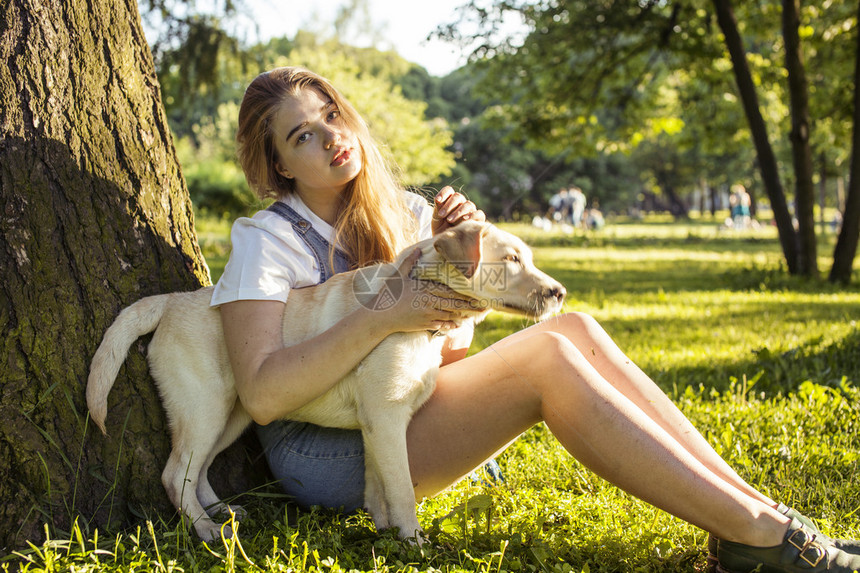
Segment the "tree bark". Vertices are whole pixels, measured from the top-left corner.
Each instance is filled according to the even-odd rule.
[[[799,11],[799,0],[783,0],[782,23],[785,46],[785,64],[788,74],[789,94],[791,113],[791,125],[792,161],[794,170],[796,191],[795,200],[795,212],[798,222],[798,274],[813,277],[818,277],[817,250],[814,215],[815,193],[813,179],[812,155],[809,142],[811,126],[809,116],[808,88],[799,35],[800,18]]]
[[[852,150],[850,164],[850,176],[843,215],[842,227],[838,237],[833,256],[833,263],[829,276],[829,281],[847,284],[851,282],[853,265],[860,236],[860,34],[858,34],[858,43],[855,58],[854,87],[854,100]],[[860,3],[858,3],[858,18],[860,18]]]
[[[755,86],[746,59],[745,52],[731,5],[730,0],[713,0],[718,22],[724,36],[727,49],[732,61],[734,74],[757,154],[759,167],[766,193],[770,201],[782,248],[789,272],[794,275],[799,271],[797,235],[794,229],[780,180],[777,161],[768,137],[766,125],[762,116]]]
[[[89,1],[85,0],[0,0],[0,195],[3,204],[0,219],[0,342],[4,362],[0,368],[0,492],[4,501],[0,510],[0,551],[42,538],[44,521],[63,533],[77,517],[87,526],[123,526],[154,510],[174,514],[159,481],[170,448],[165,417],[142,355],[143,343],[134,347],[112,393],[107,424],[110,436],[104,437],[89,423],[84,395],[89,362],[106,329],[121,308],[143,296],[166,291],[195,289],[210,279],[196,240],[191,205],[175,156],[152,61],[140,23],[136,0]]]

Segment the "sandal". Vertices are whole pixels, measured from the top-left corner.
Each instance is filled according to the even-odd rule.
[[[790,518],[796,519],[801,522],[805,526],[807,530],[820,536],[822,535],[812,520],[791,507],[788,507],[780,503],[777,510]],[[856,554],[860,554],[860,540],[828,538],[836,548],[848,553]]]
[[[833,539],[823,535],[813,521],[808,517],[791,507],[779,503],[776,510],[790,518],[795,519],[801,523],[807,531],[816,535],[821,542],[825,538],[838,549],[850,554],[860,555],[860,541],[847,539]],[[706,572],[713,573],[716,571],[717,558],[717,538],[710,534],[708,536],[708,550]]]
[[[719,573],[749,573],[756,571],[761,573],[820,572],[849,573],[860,569],[860,556],[844,552],[837,548],[829,538],[813,532],[797,519],[793,518],[782,543],[772,547],[754,547],[721,539],[717,541],[715,571]]]

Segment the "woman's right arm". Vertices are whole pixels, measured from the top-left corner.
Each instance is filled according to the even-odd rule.
[[[313,400],[324,393],[343,377],[388,334],[385,326],[365,315],[371,311],[361,308],[347,316],[329,330],[313,338],[290,347],[283,347],[282,324],[285,304],[278,301],[242,300],[221,305],[221,317],[229,356],[240,400],[245,408],[257,423],[266,424]]]
[[[225,339],[239,397],[247,411],[256,422],[263,424],[279,419],[323,394],[340,380],[389,334],[399,331],[431,330],[450,325],[451,311],[460,302],[427,295],[426,290],[405,287],[400,301],[386,310],[371,310],[362,306],[344,317],[330,329],[317,336],[292,346],[284,347],[282,333],[285,304],[279,301],[243,300],[222,304],[220,310]],[[409,269],[417,256],[412,256],[407,262]]]

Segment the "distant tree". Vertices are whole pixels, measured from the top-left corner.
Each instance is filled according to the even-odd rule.
[[[163,88],[164,106],[174,131],[181,136],[188,135],[192,124],[207,114],[215,113],[223,88],[233,87],[231,83],[224,84],[225,68],[239,69],[250,63],[251,52],[244,50],[239,28],[249,25],[247,0],[214,0],[202,4],[192,0],[137,0],[144,23],[148,24],[149,41],[159,81]]]
[[[731,58],[733,71],[742,103],[750,128],[759,163],[760,170],[765,189],[769,198],[785,259],[790,273],[794,274],[802,271],[799,265],[799,247],[796,234],[783,189],[777,160],[770,141],[765,120],[762,114],[758,93],[747,60],[747,56],[732,8],[729,0],[713,0],[718,23],[723,33],[725,44]]]
[[[860,234],[860,33],[858,33],[854,77],[853,108],[853,123],[854,127],[851,150],[850,169],[851,176],[848,188],[842,226],[834,252],[834,261],[829,277],[831,281],[848,284],[851,280],[853,262],[855,258]],[[860,5],[859,3],[856,22],[860,22]]]
[[[792,145],[792,162],[795,179],[795,215],[798,221],[798,242],[797,273],[809,276],[818,276],[817,250],[814,215],[815,193],[813,181],[812,151],[810,145],[810,134],[812,127],[810,118],[808,86],[800,38],[800,17],[799,0],[782,0],[782,25],[785,55],[785,66],[788,76],[791,124],[790,137]]]

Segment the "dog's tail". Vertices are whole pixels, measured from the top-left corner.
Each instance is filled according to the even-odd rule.
[[[86,393],[88,407],[92,419],[102,432],[106,434],[105,421],[107,413],[107,398],[130,347],[137,338],[155,330],[161,319],[171,295],[165,294],[146,297],[124,309],[107,331],[92,360]]]

